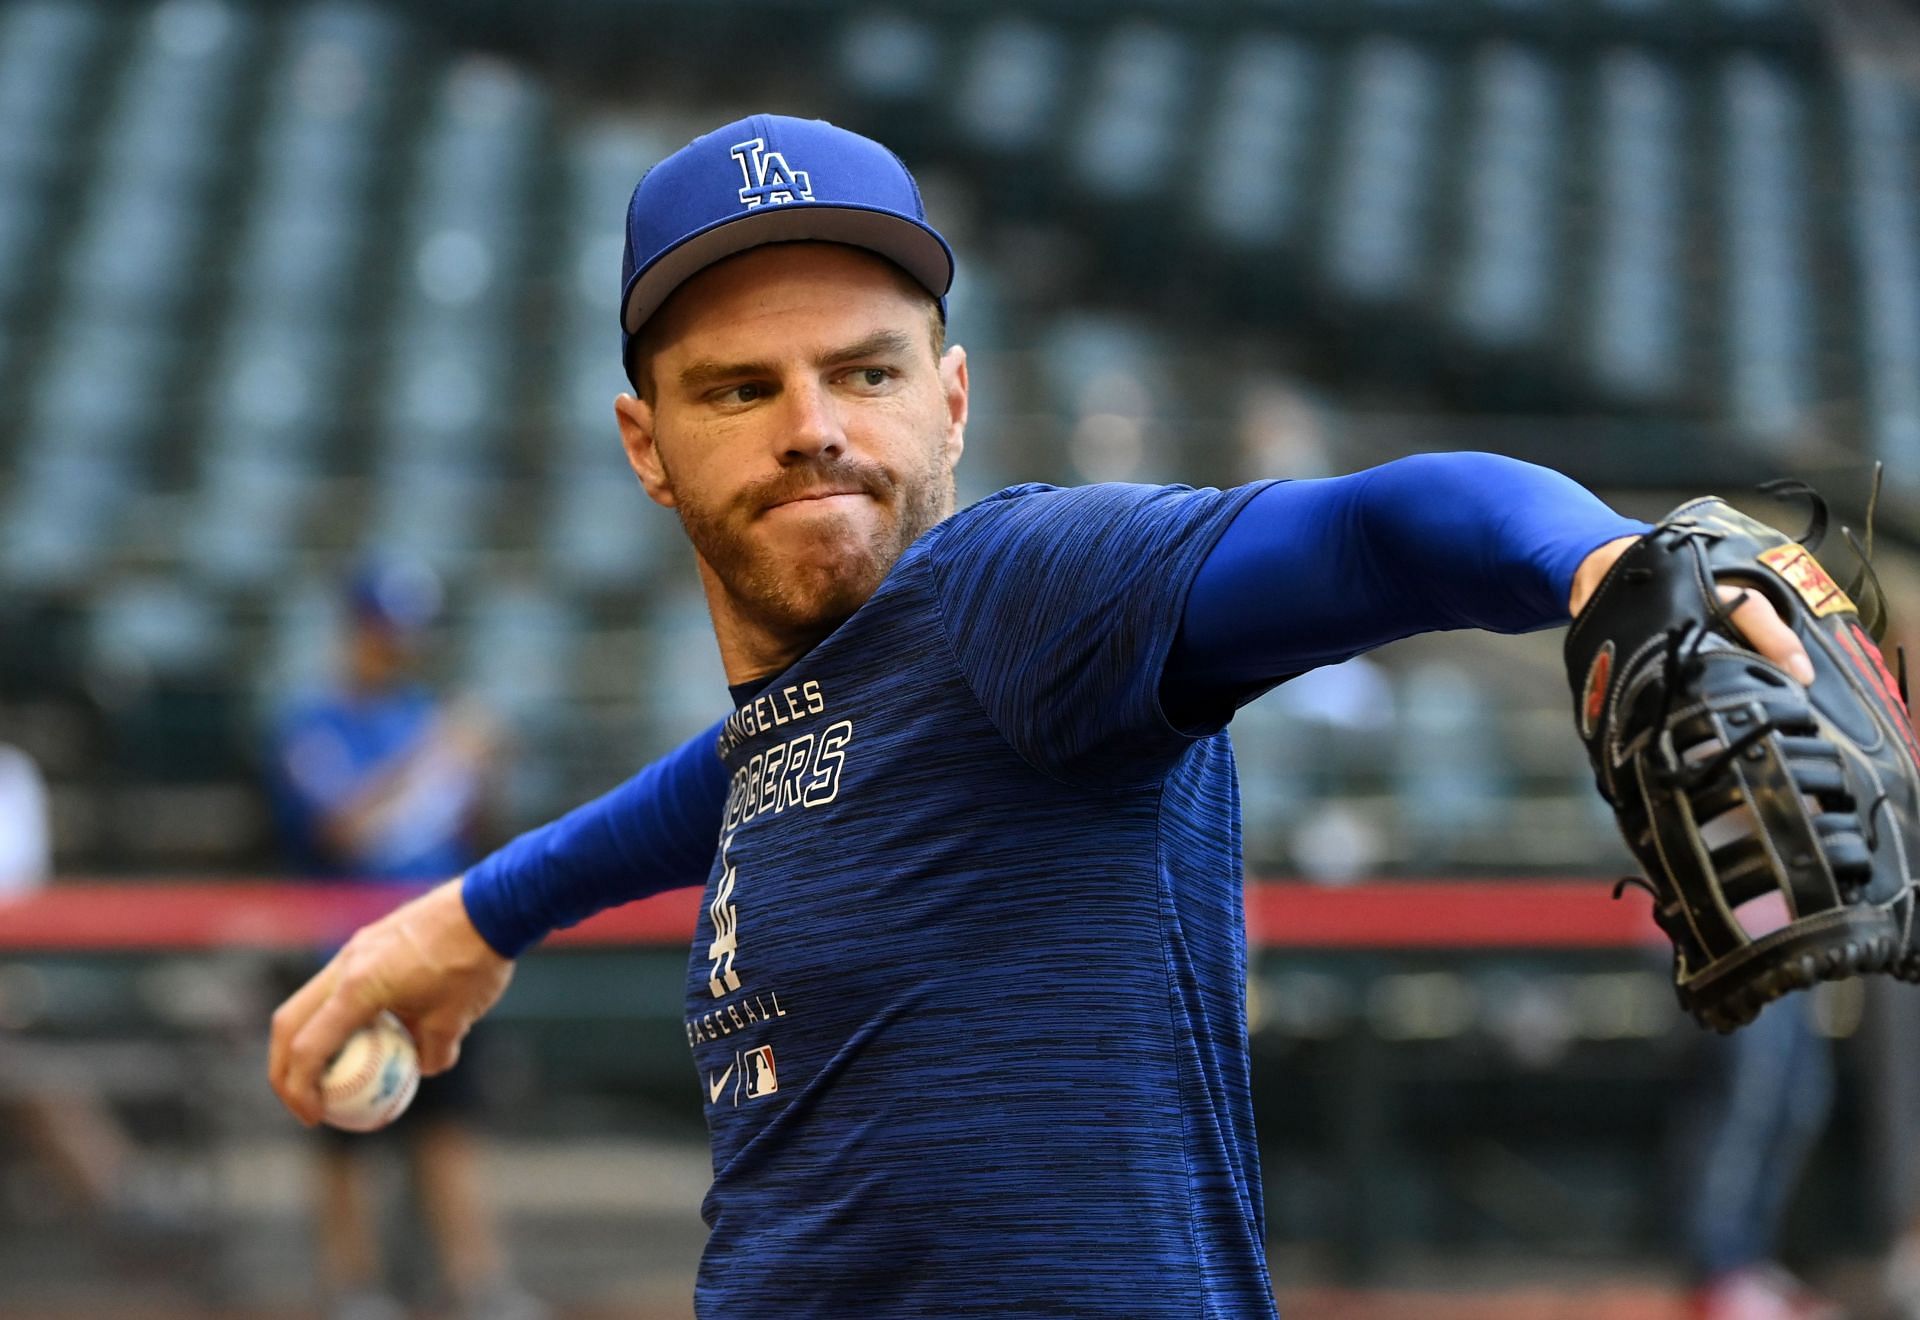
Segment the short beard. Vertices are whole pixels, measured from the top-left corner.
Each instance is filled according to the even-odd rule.
[[[845,461],[801,463],[744,492],[727,508],[712,508],[681,498],[675,507],[690,542],[736,606],[760,625],[781,634],[822,637],[864,605],[911,543],[951,513],[956,498],[952,473],[936,459],[927,469],[899,482],[879,466]],[[748,532],[758,513],[782,498],[824,485],[854,486],[897,514],[890,525],[882,519],[864,545],[845,547],[826,562],[797,563],[773,553]]]

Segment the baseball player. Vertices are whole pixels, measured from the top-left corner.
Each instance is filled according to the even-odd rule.
[[[306,1122],[318,1118],[315,1078],[348,1032],[389,1006],[414,1028],[429,1072],[452,1066],[464,1031],[500,994],[522,949],[597,910],[675,886],[706,886],[686,979],[685,1030],[710,1128],[714,1172],[695,1304],[700,1315],[1251,1317],[1273,1314],[1249,1081],[1238,805],[1226,725],[1236,708],[1286,678],[1416,632],[1465,626],[1512,632],[1564,624],[1643,529],[1559,474],[1490,455],[1419,456],[1342,478],[1219,489],[1015,486],[956,513],[953,479],[967,421],[968,360],[943,327],[953,260],[901,162],[882,145],[820,122],[759,114],[695,140],[642,178],[629,211],[621,310],[623,359],[635,391],[615,403],[622,442],[648,496],[677,512],[694,547],[735,707],[727,718],[617,788],[366,929],[274,1015],[270,1077],[283,1102]],[[1734,615],[1757,648],[1807,681],[1807,655],[1770,606],[1751,593]]]

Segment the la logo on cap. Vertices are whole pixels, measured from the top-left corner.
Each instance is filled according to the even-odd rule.
[[[792,170],[780,151],[767,152],[764,138],[755,138],[730,147],[730,153],[741,168],[744,185],[738,195],[743,205],[750,209],[766,204],[776,204],[813,200],[809,172]]]

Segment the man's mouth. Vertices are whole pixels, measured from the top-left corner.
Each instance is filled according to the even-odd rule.
[[[866,491],[858,488],[832,488],[801,493],[783,498],[767,506],[769,510],[784,507],[823,507],[844,499],[866,497]]]

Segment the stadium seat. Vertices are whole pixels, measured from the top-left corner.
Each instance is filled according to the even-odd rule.
[[[209,453],[273,454],[317,470],[325,462],[316,445],[337,416],[344,364],[344,345],[318,325],[276,321],[261,323],[239,321],[230,326],[221,347],[213,355],[207,382],[204,446]]]
[[[576,462],[553,472],[546,486],[541,548],[558,582],[577,589],[600,591],[647,587],[657,583],[668,563],[678,572],[680,561],[667,558],[680,534],[672,512],[653,505],[608,436],[606,452],[596,462]]]
[[[270,587],[284,579],[295,561],[306,506],[315,489],[313,471],[303,463],[269,455],[223,454],[210,459],[181,529],[183,559],[196,579],[228,590]]]
[[[1328,792],[1324,760],[1319,754],[1319,727],[1299,715],[1293,707],[1271,694],[1242,708],[1233,719],[1233,738],[1244,820],[1243,846],[1249,865],[1278,869],[1288,855],[1292,829],[1305,809]]]
[[[348,54],[373,81],[399,58],[409,43],[410,25],[393,9],[365,0],[314,0],[298,10],[291,25],[291,38],[307,50],[323,48]]]
[[[417,460],[478,465],[497,460],[505,421],[512,370],[510,342],[495,328],[482,323],[456,330],[442,323],[429,322],[401,332],[388,356],[386,383],[381,397],[379,449],[388,459],[403,463]]]
[[[1161,370],[1165,346],[1158,336],[1133,319],[1087,313],[1056,317],[1042,333],[1039,359],[1049,377],[1046,394],[1066,408],[1069,460],[1084,481],[1149,481],[1167,479],[1176,466],[1164,423],[1179,407],[1171,385]]]
[[[366,204],[366,193],[387,154],[379,132],[386,126],[393,87],[389,73],[394,53],[389,42],[371,38],[395,25],[390,15],[349,6],[316,5],[298,12],[284,34],[268,84],[277,91],[266,104],[257,149],[256,208],[272,213],[275,222],[290,221],[303,214],[341,223],[358,215]]]
[[[353,105],[315,112],[291,97],[275,101],[276,107],[283,107],[261,135],[258,192],[292,208],[323,211],[349,208],[369,185],[383,158],[374,131],[380,126],[369,95],[358,95]]]
[[[1454,314],[1472,334],[1494,346],[1524,346],[1545,333],[1559,248],[1563,192],[1561,166],[1567,147],[1561,122],[1563,93],[1559,78],[1543,56],[1515,45],[1502,45],[1483,50],[1474,61],[1471,120],[1465,157],[1464,257],[1458,269],[1454,292]]]
[[[458,575],[476,548],[489,542],[494,482],[475,463],[409,459],[384,465],[376,471],[377,485],[365,549],[369,552],[402,554],[424,561],[445,578]]]
[[[1247,247],[1263,247],[1294,240],[1310,195],[1306,171],[1320,127],[1317,105],[1324,60],[1304,42],[1282,37],[1262,37],[1235,44],[1203,141],[1198,205],[1208,235]]]
[[[846,85],[858,94],[878,100],[900,102],[944,90],[941,39],[930,23],[898,12],[863,13],[846,24],[837,52],[840,74]]]
[[[105,26],[101,7],[78,0],[21,0],[0,10],[0,180],[8,191],[42,181],[65,168],[70,138],[67,131],[80,105],[81,72],[93,56]]]
[[[566,697],[573,653],[582,625],[574,611],[555,592],[528,581],[504,585],[490,583],[477,595],[466,622],[461,668],[463,687],[484,703],[489,713],[519,728],[536,724]]]
[[[1856,181],[1851,220],[1861,302],[1864,380],[1871,452],[1886,462],[1889,480],[1910,490],[1920,485],[1920,249],[1920,198],[1915,195],[1915,108],[1912,94],[1891,74],[1877,69],[1850,70],[1845,85],[1852,170]]]
[[[135,190],[121,188],[116,180],[106,176],[95,186],[80,230],[68,249],[62,298],[99,316],[110,315],[146,324],[164,323],[175,317],[188,293],[205,283],[199,257],[205,231],[203,210],[163,185]]]
[[[134,475],[125,465],[102,462],[92,455],[59,451],[53,445],[29,452],[18,465],[10,494],[0,514],[0,570],[19,591],[62,591],[84,586],[110,554],[114,518],[128,501]]]
[[[1071,64],[1066,38],[1024,17],[1004,17],[986,24],[972,42],[956,91],[958,119],[964,131],[983,149],[1000,154],[1036,150],[1055,122]]]
[[[105,589],[94,608],[87,668],[112,715],[109,751],[116,775],[134,795],[163,789],[166,785],[231,783],[249,778],[251,765],[243,749],[252,740],[240,716],[242,703],[227,674],[230,633],[223,610],[200,591],[177,582],[134,578],[118,580]],[[139,807],[131,806],[117,817],[122,847],[136,854],[168,852],[171,845],[161,842],[184,826],[183,812],[200,817],[187,832],[216,857],[245,847],[252,829],[232,807],[231,795],[217,795],[209,802],[162,793],[155,800],[167,802],[167,829],[141,828]]]
[[[1599,118],[1597,123],[1599,230],[1589,299],[1595,374],[1607,387],[1642,402],[1670,394],[1684,378],[1685,347],[1683,246],[1686,237],[1684,92],[1677,74],[1645,53],[1619,50],[1603,57],[1598,73]]]
[[[1727,327],[1729,342],[1730,410],[1735,421],[1756,441],[1784,447],[1802,426],[1814,398],[1812,351],[1815,310],[1807,275],[1809,226],[1805,206],[1809,183],[1804,152],[1804,113],[1792,79],[1781,70],[1749,56],[1734,56],[1719,77],[1727,145],[1721,160],[1726,217]]]
[[[281,315],[306,320],[341,315],[357,288],[356,265],[365,252],[370,196],[382,158],[379,139],[384,99],[371,85],[376,71],[348,47],[295,36],[287,42],[272,81],[294,91],[272,99],[255,151],[257,169],[232,279],[247,316]]]
[[[963,505],[1015,482],[1019,468],[1012,418],[1018,398],[1012,379],[1018,355],[1009,351],[1003,289],[998,272],[988,263],[961,264],[948,299],[948,343],[964,346],[970,365],[969,420],[966,447],[958,472],[959,496]]]
[[[1508,769],[1498,735],[1493,694],[1467,669],[1451,661],[1426,661],[1414,667],[1401,681],[1397,706],[1399,720],[1393,745],[1394,776],[1407,852],[1416,865],[1437,865],[1471,860],[1511,805],[1512,793]]]
[[[282,206],[265,197],[247,223],[231,268],[236,314],[247,319],[334,323],[351,308],[362,291],[358,276],[367,252],[367,228],[370,217],[358,209],[342,208],[324,211]]]
[[[91,618],[90,663],[102,671],[128,675],[141,682],[172,675],[203,674],[220,664],[229,639],[222,613],[205,594],[181,582],[128,577],[106,587],[97,598]]]
[[[4,316],[12,304],[20,300],[36,281],[34,257],[48,229],[50,210],[32,188],[0,186],[0,316]]]
[[[1426,262],[1440,148],[1440,72],[1435,57],[1398,38],[1373,37],[1361,42],[1346,66],[1334,180],[1326,214],[1327,269],[1338,287],[1357,298],[1379,300],[1411,296]]]
[[[417,164],[408,205],[418,229],[429,234],[448,227],[473,227],[491,238],[505,240],[525,219],[527,198],[525,193],[544,106],[522,75],[503,64],[473,56],[454,65],[442,79],[416,152]]]
[[[211,0],[167,0],[148,11],[136,25],[132,52],[121,73],[110,115],[101,132],[102,173],[126,187],[154,183],[177,188],[203,188],[224,167],[223,128],[238,82],[233,73],[251,43],[255,19],[249,10]]]
[[[508,735],[501,773],[501,810],[512,820],[548,818],[573,804],[567,785],[566,709],[582,622],[570,603],[541,585],[523,582],[500,586],[489,584],[475,601],[465,626],[457,689]]]
[[[552,379],[554,391],[548,435],[547,463],[563,467],[578,463],[597,465],[620,453],[613,407],[615,396],[631,389],[619,365],[617,327],[610,294],[604,323],[598,317],[582,318],[559,340]]]
[[[55,328],[31,396],[31,411],[21,445],[23,451],[88,453],[137,459],[151,439],[154,413],[167,402],[172,373],[177,360],[177,345],[162,333],[122,322],[109,313],[103,316],[81,315],[62,320]]]
[[[576,124],[566,138],[564,288],[568,298],[567,318],[572,327],[605,340],[614,334],[626,210],[634,187],[648,168],[675,149],[692,132],[645,118],[603,117]]]
[[[556,290],[563,302],[553,341],[545,464],[559,474],[581,467],[595,471],[618,453],[611,400],[629,387],[618,360],[618,296],[626,210],[634,186],[646,170],[680,143],[679,130],[645,118],[602,118],[579,124],[566,141],[565,236]],[[549,544],[557,562],[581,563],[570,551]],[[577,544],[577,534],[553,524],[558,539]],[[558,498],[555,512],[570,503]]]
[[[568,222],[576,237],[586,233],[622,233],[627,203],[642,173],[684,141],[684,131],[647,118],[601,116],[572,124],[565,141]],[[588,293],[599,290],[597,283]]]
[[[1093,87],[1079,125],[1067,144],[1069,167],[1080,184],[1097,197],[1113,202],[1131,199],[1172,184],[1174,172],[1189,169],[1183,145],[1189,138],[1187,119],[1194,92],[1194,58],[1186,39],[1163,27],[1127,25],[1107,37],[1093,54]]]
[[[647,624],[647,662],[636,676],[635,686],[648,717],[649,737],[662,752],[708,727],[731,709],[725,672],[721,664],[705,599],[687,578],[685,586],[670,590],[660,598]]]
[[[341,582],[330,577],[302,576],[283,581],[268,599],[267,636],[264,659],[254,668],[253,706],[262,725],[277,709],[300,694],[312,692],[334,680],[340,660],[340,645],[346,618]]]

